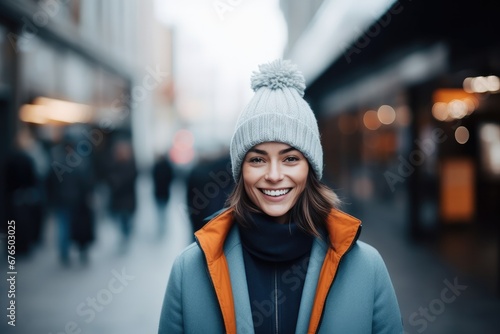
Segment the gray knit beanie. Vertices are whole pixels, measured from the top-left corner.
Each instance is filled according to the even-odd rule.
[[[322,176],[323,164],[323,155],[316,118],[307,102],[303,98],[305,87],[304,77],[290,61],[278,59],[268,64],[259,65],[260,72],[253,72],[251,79],[251,86],[255,94],[239,116],[234,134],[231,141],[230,150],[233,178],[237,183],[241,170],[241,164],[248,150],[261,143],[268,142],[280,142],[285,143],[299,150],[308,160],[319,180]]]

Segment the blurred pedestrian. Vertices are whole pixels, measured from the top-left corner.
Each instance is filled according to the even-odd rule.
[[[122,238],[121,243],[121,250],[124,251],[127,249],[130,239],[132,228],[132,221],[136,208],[136,181],[138,173],[133,152],[132,146],[129,140],[120,139],[112,146],[112,158],[108,176],[108,181],[110,189],[110,212],[114,215],[120,226]]]
[[[304,78],[289,61],[278,60],[262,66],[252,77],[252,86],[255,94],[240,116],[231,144],[232,175],[237,184],[229,198],[227,210],[217,215],[196,233],[197,243],[188,247],[176,260],[171,271],[160,319],[159,333],[367,333],[403,333],[402,321],[395,293],[388,273],[380,254],[372,247],[358,240],[361,224],[359,220],[339,210],[337,195],[321,181],[323,169],[323,155],[316,118],[303,97],[305,87]]]
[[[154,164],[152,173],[154,189],[154,195],[156,202],[158,221],[158,228],[159,236],[163,236],[165,232],[165,225],[167,204],[170,198],[170,189],[172,181],[174,177],[174,172],[173,167],[166,153],[158,156]]]
[[[190,172],[187,181],[187,207],[193,233],[200,229],[207,222],[206,218],[223,208],[226,201],[233,188],[234,184],[231,175],[230,155],[225,153],[212,158],[206,157],[202,158],[193,168]]]
[[[48,192],[57,227],[59,258],[62,265],[66,266],[70,264],[70,258],[71,246],[76,243],[81,264],[87,264],[89,247],[95,239],[95,225],[92,204],[94,185],[92,163],[88,155],[79,153],[78,145],[84,138],[78,134],[79,127],[68,127],[65,131],[62,141],[54,146],[51,151],[53,160],[52,164],[53,168],[48,177]]]
[[[45,213],[45,207],[46,203],[44,199],[43,186],[42,181],[37,173],[35,161],[30,155],[28,151],[28,134],[22,129],[16,137],[15,146],[11,149],[7,155],[4,167],[4,180],[6,199],[7,220],[15,220],[16,255],[28,255],[31,250],[40,239],[41,230]]]

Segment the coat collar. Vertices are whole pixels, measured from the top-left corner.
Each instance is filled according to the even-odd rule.
[[[252,332],[251,310],[247,290],[245,272],[241,247],[234,247],[240,244],[237,229],[232,229],[233,221],[232,210],[226,210],[216,216],[195,233],[196,239],[206,258],[209,273],[218,299],[227,333],[237,333],[237,327]],[[297,326],[297,332],[302,331],[308,327],[308,333],[315,333],[319,326],[325,301],[336,274],[338,266],[342,257],[356,241],[362,223],[357,219],[339,210],[333,209],[328,216],[326,228],[330,245],[317,238],[314,243],[308,268],[304,290],[312,292],[304,295],[300,308]],[[234,299],[238,301],[235,313],[235,306]],[[228,272],[231,267],[233,272]]]
[[[326,299],[331,286],[332,285],[342,258],[350,249],[356,241],[361,230],[361,221],[339,210],[333,209],[328,216],[326,226],[331,246],[327,248],[317,282],[313,305],[309,322],[309,328],[307,333],[316,333],[319,327]]]
[[[231,210],[226,210],[211,220],[195,233],[195,237],[205,256],[207,262],[208,272],[212,281],[221,310],[226,331],[229,334],[236,334],[236,321],[233,296],[227,260],[224,251],[224,244],[227,236],[233,224],[233,219]]]

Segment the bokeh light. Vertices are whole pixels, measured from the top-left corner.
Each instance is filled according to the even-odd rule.
[[[388,105],[383,105],[378,109],[377,116],[378,118],[381,123],[387,125],[391,124],[395,121],[396,117],[396,113],[393,107],[392,107]]]
[[[367,111],[366,111],[363,117],[363,123],[367,129],[372,130],[377,130],[381,125],[377,115],[377,111],[373,110],[369,110]]]
[[[459,126],[455,131],[455,137],[456,141],[460,144],[464,144],[468,142],[469,138],[469,131],[466,127],[462,126]]]

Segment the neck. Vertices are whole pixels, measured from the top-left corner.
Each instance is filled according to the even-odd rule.
[[[310,251],[314,237],[306,233],[292,221],[286,221],[286,223],[277,223],[277,220],[283,217],[273,217],[263,214],[252,214],[252,225],[240,228],[240,235],[243,247],[254,256],[262,260],[272,262],[284,262],[296,259]]]
[[[282,225],[288,223],[290,221],[290,217],[289,213],[286,214],[282,216],[277,217],[273,217],[271,216],[269,217],[277,223]]]

